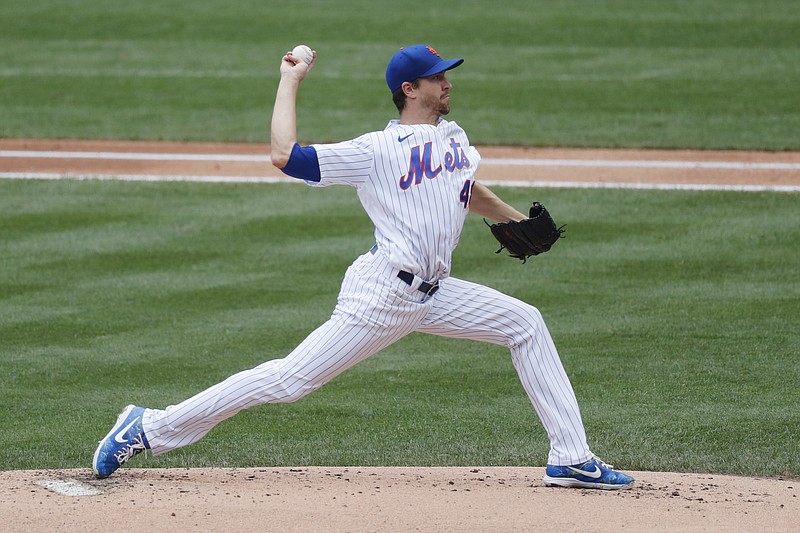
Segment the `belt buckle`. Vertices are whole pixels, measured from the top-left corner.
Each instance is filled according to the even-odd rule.
[[[434,294],[438,291],[439,286],[438,283],[434,283],[436,284],[431,284],[429,289],[425,292],[426,296],[430,296]]]

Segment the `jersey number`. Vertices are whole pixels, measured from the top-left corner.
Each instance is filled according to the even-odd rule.
[[[460,201],[464,204],[464,208],[468,208],[471,192],[471,180],[466,180],[462,189],[460,193]]]

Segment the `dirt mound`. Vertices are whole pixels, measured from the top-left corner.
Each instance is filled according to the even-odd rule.
[[[90,470],[0,471],[0,510],[5,531],[106,531],[109,527],[150,531],[426,531],[430,532],[571,531],[794,531],[800,522],[800,481],[709,475],[632,472],[637,480],[633,490],[611,491],[547,488],[541,481],[545,469],[528,467],[345,468],[331,467],[268,468],[238,469],[145,469],[123,468],[107,480],[95,480]]]

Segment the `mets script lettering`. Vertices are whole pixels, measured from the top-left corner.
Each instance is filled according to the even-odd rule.
[[[399,185],[402,190],[407,190],[412,184],[419,185],[422,181],[423,176],[429,179],[434,179],[441,173],[442,169],[441,163],[436,169],[432,169],[432,143],[427,141],[421,151],[419,144],[411,149],[408,173],[399,179]],[[470,163],[459,143],[454,138],[450,138],[450,144],[451,150],[446,152],[443,157],[444,163],[444,168],[449,172],[469,167]]]

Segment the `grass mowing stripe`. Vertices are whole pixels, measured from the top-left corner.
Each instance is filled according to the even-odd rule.
[[[520,69],[511,72],[500,63],[491,63],[483,55],[475,69],[457,73],[457,79],[464,81],[488,81],[519,82],[543,81],[560,82],[625,82],[662,79],[703,80],[712,75],[719,81],[755,80],[770,75],[775,63],[790,67],[794,60],[794,50],[769,50],[770,61],[762,61],[766,49],[750,49],[738,47],[720,48],[712,56],[705,50],[694,50],[677,47],[659,47],[657,64],[650,50],[604,47],[516,46],[515,57],[519,63],[541,64],[543,58],[573,58],[570,64],[544,63],[540,70]],[[54,65],[49,67],[35,66],[31,64],[0,68],[0,77],[41,76],[77,77],[180,78],[224,78],[278,79],[277,73],[253,67],[240,57],[235,59],[238,68],[230,68],[232,58],[225,54],[238,52],[233,47],[221,48],[215,43],[197,56],[203,59],[195,68],[186,68],[185,63],[156,69],[146,63],[136,66],[120,67],[110,49],[103,55],[94,56],[89,63],[86,57],[77,53],[64,59],[75,66]],[[315,75],[325,79],[348,79],[371,80],[375,77],[371,71],[348,71],[342,58],[334,57],[335,63]],[[134,46],[149,48],[152,55],[171,51],[176,55],[186,54],[185,48],[197,44],[163,41]],[[68,41],[43,42],[40,55],[62,51]],[[502,55],[507,49],[507,45],[487,44],[485,51],[496,56]],[[335,44],[330,52],[353,53],[352,46]],[[739,59],[743,62],[743,69],[732,71],[725,66]],[[247,57],[261,64],[264,58]],[[120,43],[110,42],[111,48]]]
[[[659,183],[624,183],[561,181],[504,181],[480,180],[484,185],[528,189],[538,189],[544,187],[562,189],[623,189],[677,191],[726,191],[749,192],[800,192],[800,186],[792,185],[746,185]],[[57,180],[169,182],[210,183],[285,183],[300,185],[295,178],[240,176],[170,176],[139,174],[106,175],[96,174],[67,174],[24,172],[0,172],[0,179],[19,180]]]
[[[0,181],[0,239],[4,260],[0,291],[0,403],[4,410],[0,440],[0,463],[6,468],[87,467],[95,444],[127,401],[165,407],[240,370],[286,354],[331,313],[344,269],[373,243],[370,225],[349,188],[312,189],[287,185],[136,183],[113,181]],[[800,476],[800,448],[790,429],[800,426],[797,404],[800,298],[796,271],[800,222],[794,194],[541,189],[536,194],[568,227],[567,237],[551,252],[522,265],[493,253],[495,245],[479,217],[469,217],[454,259],[454,275],[486,283],[538,305],[546,317],[578,395],[595,452],[628,469]],[[506,349],[415,334],[359,365],[299,403],[256,407],[224,423],[197,445],[142,463],[147,466],[384,465],[543,465],[547,440],[518,382]],[[518,207],[530,202],[530,190],[498,187],[499,194]]]
[[[689,184],[627,183],[601,182],[571,182],[567,181],[549,182],[545,181],[481,180],[486,186],[498,186],[524,188],[608,189],[712,191],[765,192],[800,192],[800,186],[762,185]],[[16,172],[4,173],[0,171],[0,179],[19,180],[68,180],[151,182],[237,183],[248,184],[267,183],[284,183],[300,185],[295,178],[280,177],[226,176],[187,176],[175,175],[171,176],[157,175],[107,175]]]
[[[9,22],[0,36],[0,137],[97,138],[265,141],[268,137],[268,115],[277,82],[279,57],[297,43],[297,27],[319,53],[319,62],[302,88],[299,127],[302,140],[327,141],[349,138],[384,125],[395,112],[382,79],[388,57],[400,46],[430,40],[446,56],[466,57],[465,66],[452,72],[454,117],[469,133],[474,144],[677,147],[794,150],[800,149],[800,122],[794,89],[799,83],[800,18],[792,0],[772,0],[768,2],[713,0],[666,2],[631,0],[551,2],[508,0],[501,11],[474,0],[460,3],[457,11],[422,0],[408,0],[402,13],[383,1],[342,0],[332,12],[328,0],[312,2],[302,14],[283,13],[277,18],[271,2],[237,2],[234,7],[217,0],[198,0],[189,7],[172,2],[128,5],[77,0],[66,9],[61,1],[44,0],[7,7]],[[402,40],[391,38],[398,26],[413,28]],[[513,49],[513,66],[496,58],[508,56]]]

